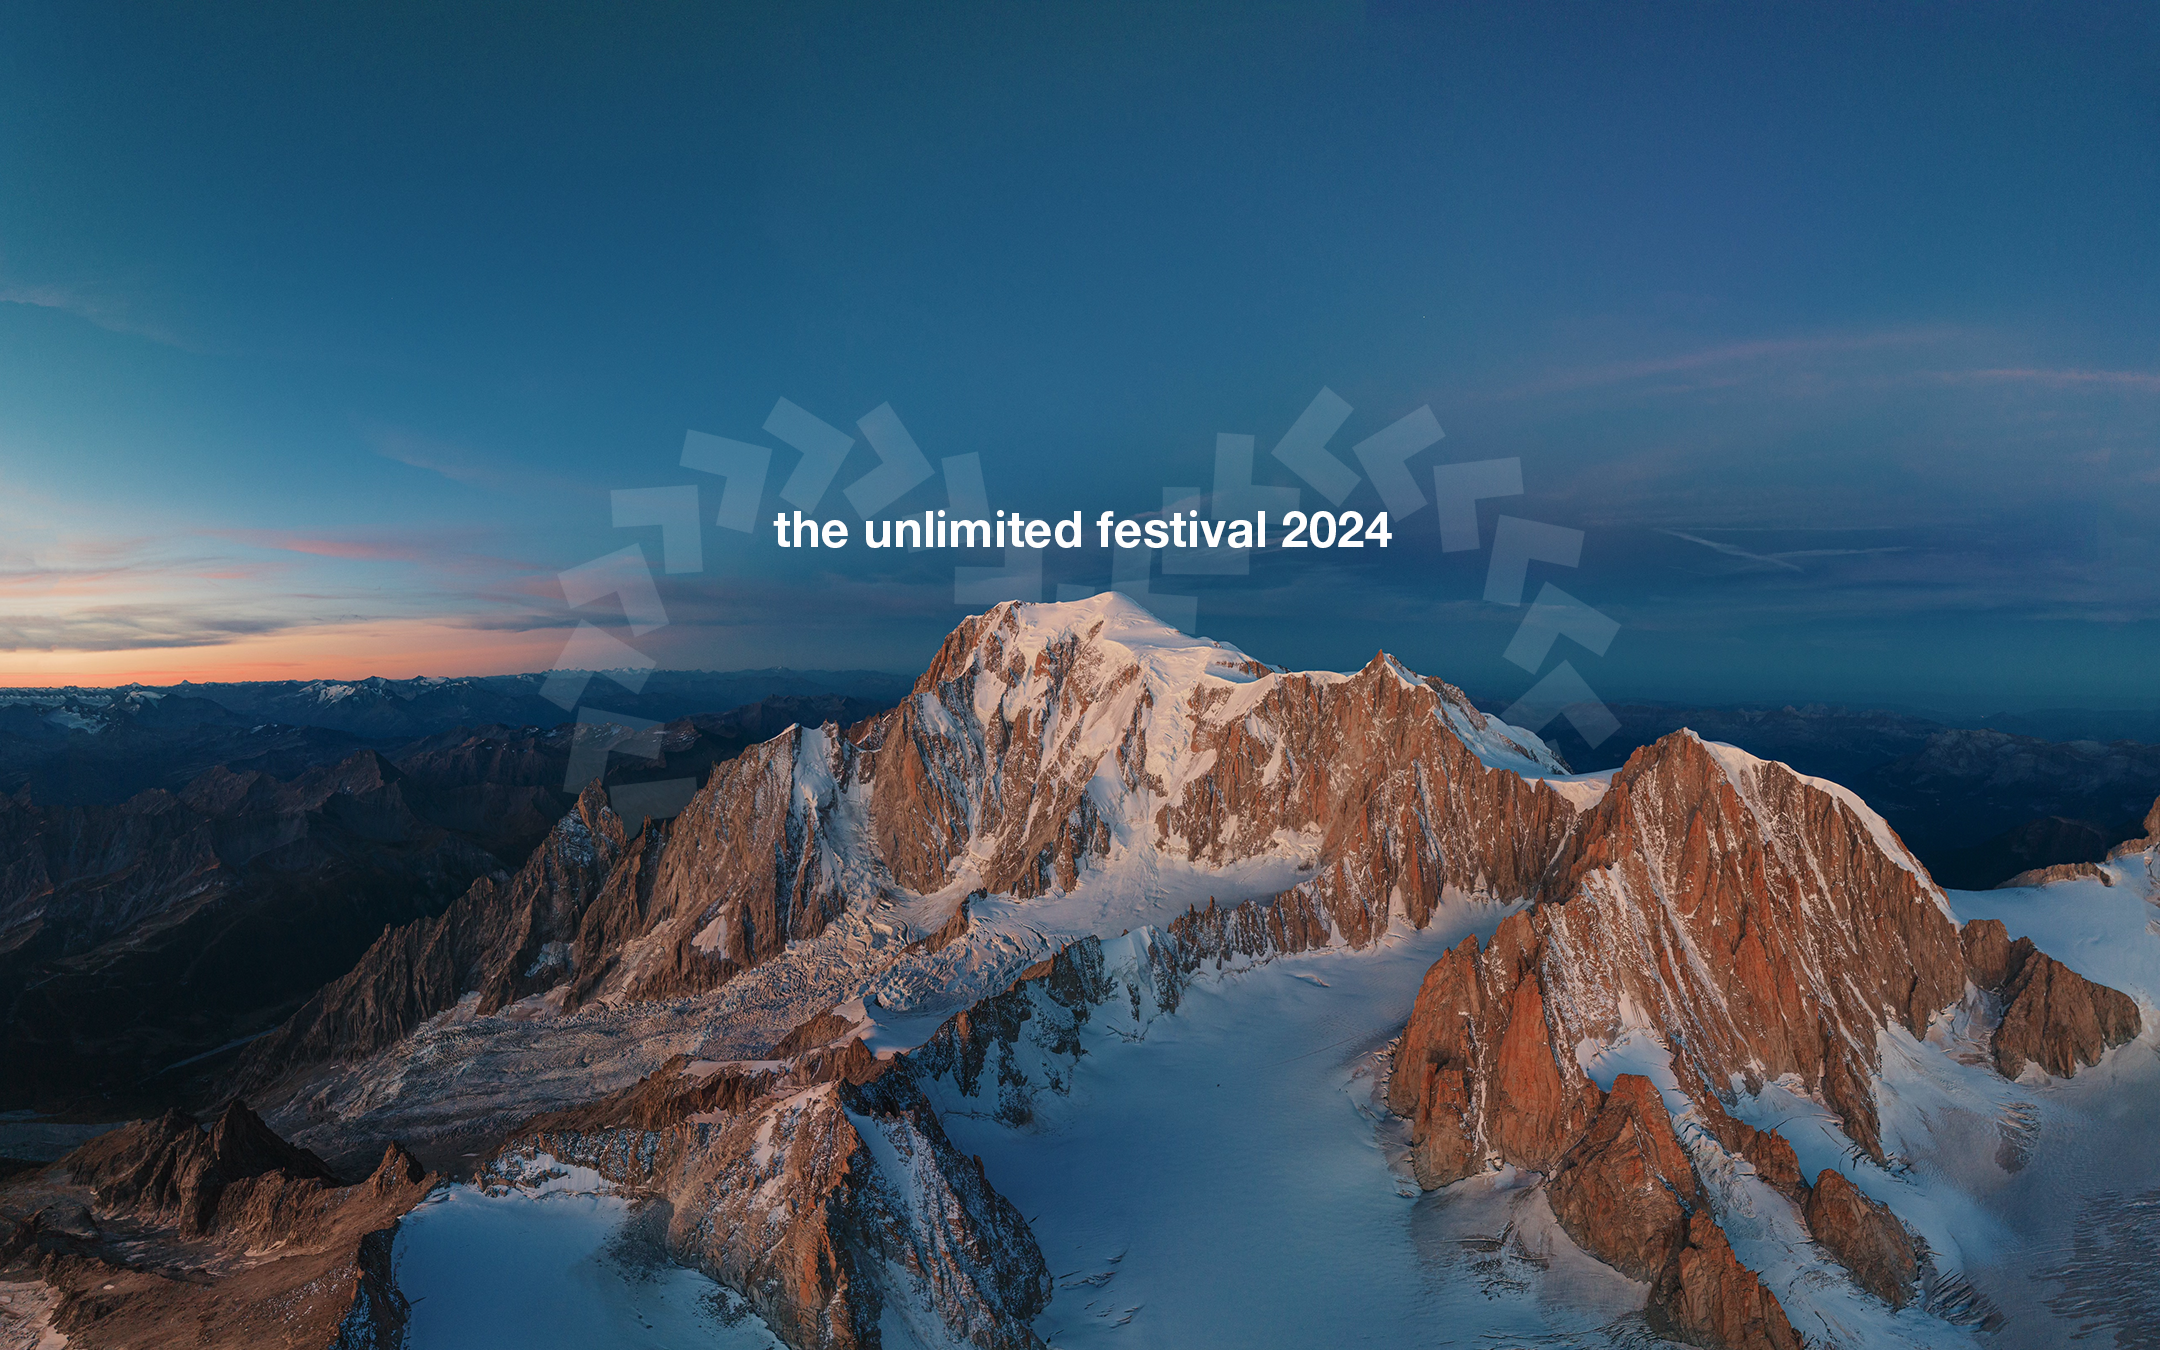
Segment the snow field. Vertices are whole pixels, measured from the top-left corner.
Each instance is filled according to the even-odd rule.
[[[412,1305],[408,1350],[710,1350],[780,1350],[781,1343],[736,1295],[699,1273],[667,1263],[628,1200],[607,1192],[588,1169],[575,1168],[539,1187],[492,1195],[468,1184],[445,1187],[405,1218],[394,1249],[399,1285]]]

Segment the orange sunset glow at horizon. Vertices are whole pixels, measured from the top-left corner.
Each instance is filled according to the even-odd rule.
[[[325,626],[238,637],[227,643],[101,651],[11,651],[0,655],[0,687],[167,685],[190,681],[199,683],[289,680],[482,676],[544,671],[557,661],[565,635],[559,630],[489,631],[418,619]]]

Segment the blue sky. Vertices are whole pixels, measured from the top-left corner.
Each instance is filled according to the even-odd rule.
[[[7,683],[543,669],[576,621],[556,573],[657,533],[611,527],[610,489],[701,483],[709,518],[719,485],[677,463],[688,428],[772,446],[768,508],[795,454],[760,429],[781,396],[842,428],[888,401],[930,458],[979,453],[994,505],[1035,513],[1155,509],[1164,484],[1208,484],[1216,432],[1254,434],[1264,483],[1302,485],[1266,452],[1324,385],[1354,405],[1336,453],[1423,404],[1448,433],[1412,465],[1519,457],[1526,495],[1484,509],[1586,532],[1580,566],[1540,572],[1622,625],[1602,657],[1560,646],[1603,695],[1870,702],[1959,710],[2160,703],[2160,14],[2134,6],[1350,6],[575,9],[16,5],[0,21],[0,679]],[[1381,553],[1261,557],[1249,577],[1156,579],[1198,599],[1199,629],[1290,666],[1355,666],[1383,646],[1418,668],[1509,698],[1533,679],[1499,658],[1522,612],[1482,602],[1483,554],[1442,554],[1429,506]],[[701,572],[657,579],[670,623],[623,639],[666,666],[919,666],[955,620],[950,556],[793,555],[707,523]],[[1047,584],[1106,584],[1110,561],[1095,550],[1050,560]],[[944,506],[935,478],[892,509]],[[839,484],[877,463],[859,437]]]

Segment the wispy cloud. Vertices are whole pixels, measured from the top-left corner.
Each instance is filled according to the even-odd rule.
[[[367,426],[361,432],[376,456],[436,475],[461,485],[501,494],[549,494],[589,497],[604,491],[589,483],[492,455],[466,445],[396,427]]]
[[[1656,532],[1710,549],[1720,554],[1764,567],[1799,573],[1806,570],[1792,560],[1799,559],[1851,558],[1905,552],[1907,545],[1889,545],[1877,547],[1830,547],[1782,550],[1765,553],[1757,553],[1732,544],[1675,529],[1659,527]]]
[[[193,354],[206,354],[208,349],[160,324],[143,319],[129,303],[58,285],[27,285],[0,279],[0,304],[12,304],[65,313],[106,331],[138,338]]]
[[[1964,371],[1927,372],[1930,377],[1950,383],[2032,385],[2055,388],[2108,388],[2160,394],[2160,372],[2075,369],[1999,368]]]
[[[1745,367],[1786,367],[1815,358],[1848,356],[1894,348],[1917,349],[1944,343],[1961,335],[1960,330],[1946,327],[1916,328],[1759,339],[1705,346],[1654,357],[1591,364],[1565,369],[1498,391],[1492,398],[1509,400],[1617,386],[1680,375],[1702,376],[1685,384],[1661,386],[1659,392],[1683,392],[1704,387],[1729,387],[1744,381],[1735,369]]]
[[[279,632],[301,625],[297,618],[255,614],[238,614],[191,607],[176,608],[162,603],[73,608],[64,614],[0,613],[0,652],[65,650],[100,652],[223,645],[241,637]]]
[[[1660,529],[1660,533],[1708,548],[1723,555],[1773,568],[1780,568],[1793,572],[1801,572],[1803,568],[1773,555],[1757,554],[1733,545],[1670,529]]]
[[[549,567],[474,550],[472,530],[333,533],[243,529],[99,531],[47,522],[47,528],[26,528],[0,567],[0,652],[110,652],[226,645],[243,640],[365,623],[430,624],[445,631],[480,626],[510,633],[529,626],[531,615],[561,612],[560,595],[545,596]],[[0,534],[14,534],[12,514],[0,511]]]
[[[429,562],[442,560],[444,551],[411,541],[376,538],[346,538],[300,535],[286,531],[244,530],[211,530],[210,535],[266,549],[353,561]]]

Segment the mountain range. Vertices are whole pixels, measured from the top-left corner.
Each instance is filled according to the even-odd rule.
[[[572,760],[597,762],[617,799],[642,788],[687,794],[720,762],[801,719],[859,718],[882,704],[833,693],[780,695],[638,731],[615,724],[457,728],[377,751],[313,728],[263,727],[240,733],[248,746],[273,741],[285,750],[199,769],[174,788],[147,787],[117,802],[47,804],[29,786],[0,799],[0,1041],[10,1068],[0,1083],[0,1110],[35,1108],[85,1114],[159,1108],[188,1099],[246,1038],[266,1033],[321,984],[347,969],[387,927],[441,912],[477,881],[515,871],[577,799]],[[177,758],[160,757],[163,700],[134,699],[138,709],[116,708],[93,746],[139,776],[195,769],[184,751],[220,743],[197,735],[222,709],[181,723]],[[56,752],[45,763],[76,766],[68,781],[83,783],[104,760]]]
[[[775,708],[745,721],[739,748],[694,717],[668,731],[707,771],[678,814],[629,813],[603,780],[550,807],[468,766],[545,757],[539,739],[469,737],[275,778],[217,769],[172,797],[173,827],[31,806],[42,859],[120,852],[141,862],[71,899],[47,885],[37,930],[144,931],[127,909],[227,836],[301,841],[311,859],[363,838],[434,887],[330,973],[248,1011],[251,1038],[216,1069],[209,1127],[178,1111],[107,1133],[9,1183],[1,1256],[34,1324],[91,1345],[181,1343],[167,1309],[186,1307],[188,1344],[259,1344],[273,1313],[310,1344],[640,1343],[636,1338],[786,1347],[1454,1343],[1772,1347],[2050,1343],[2073,1334],[2135,1345],[2151,1323],[2160,1027],[2160,801],[2108,850],[2006,890],[1946,890],[1869,792],[1721,739],[1719,725],[1669,728],[1593,770],[1382,653],[1353,674],[1290,671],[1167,628],[1120,595],[1056,605],[1003,605],[963,623],[891,707]],[[2141,746],[2035,750],[2006,732],[1878,727],[1875,778],[1936,811],[1953,785],[1978,781],[2003,813],[2118,801],[2140,780]],[[1850,721],[1795,708],[1755,718],[1770,733],[1851,746]]]

